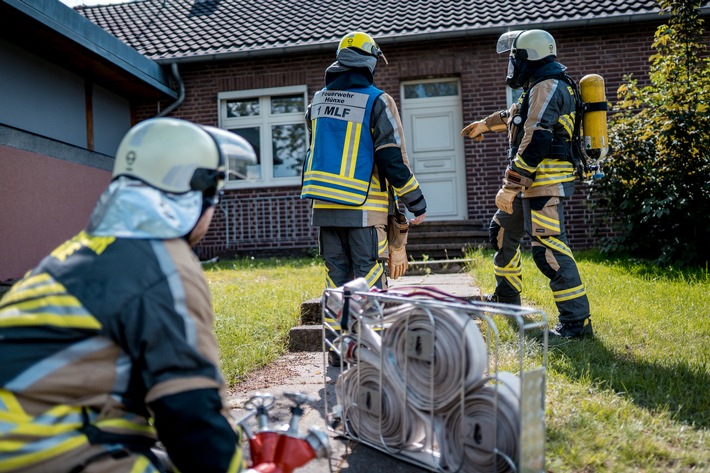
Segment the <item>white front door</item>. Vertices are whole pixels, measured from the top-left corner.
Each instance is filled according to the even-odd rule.
[[[459,81],[455,78],[403,82],[401,86],[401,107],[407,154],[414,173],[419,183],[427,202],[427,220],[459,220],[467,218],[466,181],[463,141],[460,135],[462,127],[462,111]]]

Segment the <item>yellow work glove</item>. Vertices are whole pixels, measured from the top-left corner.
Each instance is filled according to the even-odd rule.
[[[406,247],[409,224],[406,218],[402,213],[396,212],[396,214],[392,214],[388,216],[388,248],[389,252],[388,265],[391,279],[396,279],[405,274],[408,268],[408,264],[406,251]]]
[[[463,128],[461,132],[461,136],[467,136],[476,140],[479,141],[483,139],[483,133],[490,131],[497,132],[501,132],[507,130],[507,126],[505,119],[508,115],[508,111],[504,111],[500,112],[495,112],[482,120],[476,121]]]
[[[523,176],[509,168],[505,171],[505,177],[503,180],[503,186],[498,192],[495,199],[496,205],[501,211],[511,214],[513,213],[513,202],[515,197],[521,192],[532,185],[533,182],[531,178]]]

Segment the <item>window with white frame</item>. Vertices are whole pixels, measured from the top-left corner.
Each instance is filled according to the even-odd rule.
[[[238,164],[230,163],[230,173],[226,187],[233,188],[269,187],[300,184],[303,163],[308,149],[308,136],[304,117],[307,104],[307,86],[297,86],[241,91],[223,92],[218,94],[220,127],[242,136],[252,144],[257,154],[257,163],[248,165],[243,163]]]

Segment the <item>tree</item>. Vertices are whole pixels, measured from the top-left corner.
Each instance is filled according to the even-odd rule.
[[[610,153],[601,161],[606,175],[591,187],[597,204],[615,221],[616,236],[604,244],[603,251],[623,250],[635,255],[654,259],[661,264],[687,265],[707,264],[710,252],[710,60],[707,56],[707,47],[703,37],[702,20],[698,15],[699,0],[660,0],[659,4],[665,13],[671,15],[667,24],[661,25],[655,32],[653,47],[657,52],[650,57],[650,85],[642,86],[630,76],[626,76],[618,91],[619,100],[614,108],[616,112],[610,123]]]

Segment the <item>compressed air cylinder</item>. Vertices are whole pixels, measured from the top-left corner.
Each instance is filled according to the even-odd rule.
[[[607,101],[605,95],[605,87],[604,80],[600,75],[594,74],[590,74],[584,76],[580,81],[580,93],[585,109],[582,125],[583,143],[585,152],[590,159],[596,161],[606,156],[608,149],[607,114]]]

